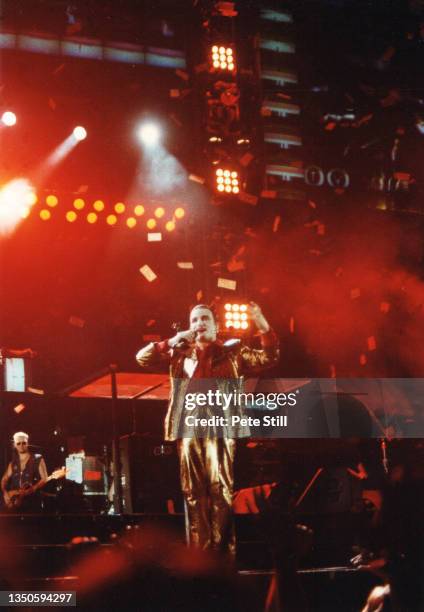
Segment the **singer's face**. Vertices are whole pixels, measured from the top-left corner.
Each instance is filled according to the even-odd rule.
[[[23,454],[27,452],[28,450],[28,443],[26,438],[19,436],[14,443],[14,445],[18,453]]]
[[[196,341],[205,342],[215,342],[217,335],[216,324],[214,320],[212,312],[208,308],[195,307],[190,314],[190,330],[196,333]]]

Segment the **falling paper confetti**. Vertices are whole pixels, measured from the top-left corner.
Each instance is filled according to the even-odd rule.
[[[332,378],[336,378],[336,369],[335,365],[331,364],[330,367],[330,377]]]
[[[154,281],[157,277],[157,276],[150,267],[146,264],[139,269],[139,270],[142,275],[150,282]]]
[[[365,354],[361,354],[359,360],[360,365],[362,366],[366,365],[367,361],[367,358]]]
[[[374,336],[371,336],[367,338],[367,346],[369,351],[373,351],[377,349],[376,341]]]
[[[194,269],[194,266],[192,262],[177,262],[177,264],[178,268],[183,269]]]
[[[274,220],[273,225],[272,231],[275,233],[278,229],[280,224],[281,218],[281,216],[277,215]]]
[[[222,278],[218,278],[217,285],[220,288],[224,288],[226,289],[235,291],[237,285],[236,281],[231,280]]]
[[[390,303],[384,301],[380,303],[380,311],[385,314],[389,312],[390,308]]]
[[[199,290],[196,294],[196,299],[199,303],[201,301],[203,297],[203,293],[202,290]]]
[[[147,238],[148,242],[157,242],[162,241],[162,235],[160,232],[156,232],[154,233],[149,233],[147,234]]]
[[[290,333],[293,334],[294,334],[295,328],[295,320],[293,316],[291,316],[290,319],[289,325]]]
[[[146,326],[148,327],[152,327],[156,322],[156,320],[154,319],[149,319],[151,320],[147,321]]]
[[[75,327],[82,328],[83,328],[85,324],[85,320],[83,320],[83,319],[73,315],[71,315],[68,320],[69,324]]]

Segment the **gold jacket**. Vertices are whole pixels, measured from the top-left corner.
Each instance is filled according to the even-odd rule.
[[[254,349],[241,343],[231,348],[217,341],[213,345],[213,349],[209,357],[209,366],[207,370],[211,372],[210,376],[221,393],[229,393],[243,390],[244,374],[255,374],[276,364],[279,358],[278,340],[274,332],[271,330],[260,336],[262,349]],[[195,349],[190,353],[172,349],[164,351],[159,348],[164,343],[150,343],[136,354],[136,360],[141,367],[150,367],[166,359],[170,366],[170,380],[171,388],[168,409],[165,421],[165,440],[175,440],[180,438],[180,425],[184,412],[184,399],[191,379],[186,375],[185,360],[189,360],[191,372],[195,369],[198,360]],[[226,435],[232,438],[244,437],[249,435],[249,428],[239,426],[228,429]]]

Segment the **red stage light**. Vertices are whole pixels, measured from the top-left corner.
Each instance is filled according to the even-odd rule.
[[[93,204],[93,208],[98,212],[100,212],[104,210],[105,206],[104,202],[101,200],[96,200]]]
[[[109,214],[106,219],[107,224],[112,226],[116,224],[117,223],[117,219],[116,215],[112,214]]]
[[[51,207],[55,207],[58,203],[58,199],[55,195],[51,194],[46,197],[46,204]]]
[[[42,209],[39,214],[40,218],[45,221],[50,219],[51,217],[51,212],[47,209]]]
[[[83,199],[79,198],[76,198],[73,203],[74,207],[78,210],[82,210],[85,206],[85,202]]]

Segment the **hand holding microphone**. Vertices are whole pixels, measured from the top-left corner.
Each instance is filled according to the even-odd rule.
[[[195,331],[187,330],[185,331],[180,331],[174,336],[168,340],[168,344],[170,348],[175,348],[183,350],[187,349],[190,345],[194,343],[196,335]]]

